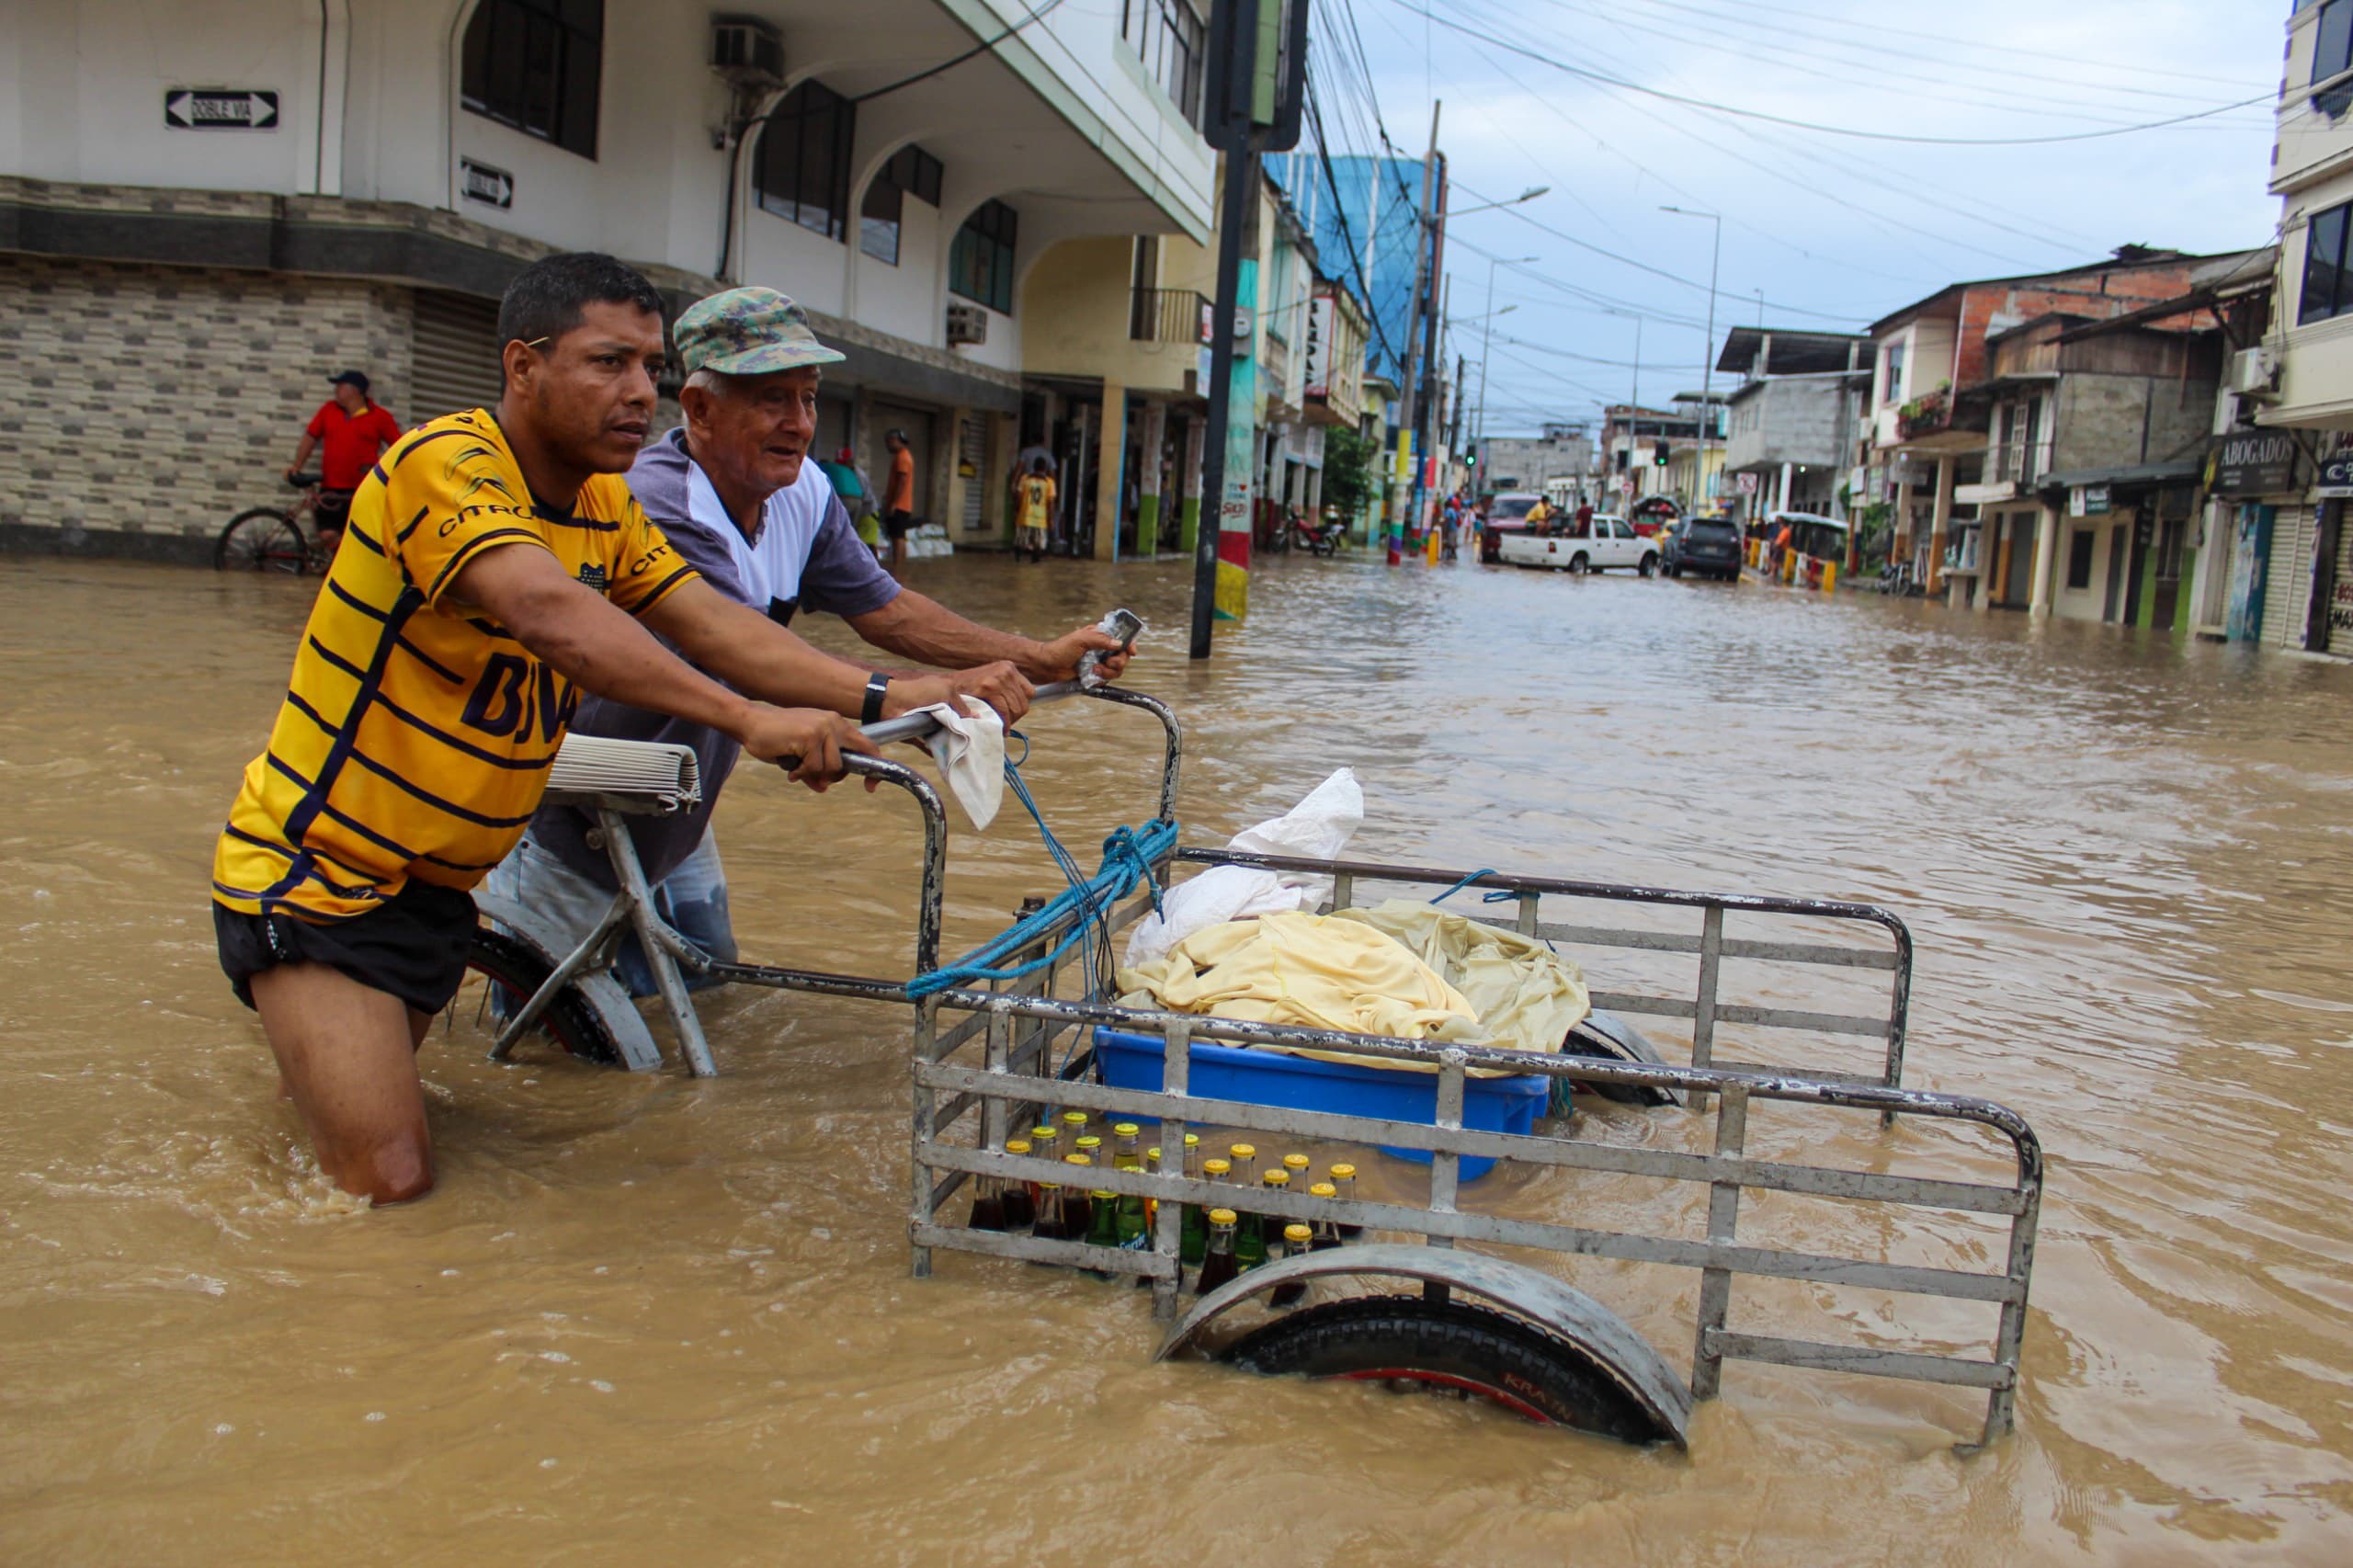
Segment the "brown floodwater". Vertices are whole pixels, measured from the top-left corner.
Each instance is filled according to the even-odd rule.
[[[1042,633],[1130,602],[1157,629],[1131,683],[1174,701],[1189,725],[1187,835],[1215,843],[1350,764],[1367,787],[1367,857],[1660,884],[1869,899],[1904,913],[1919,940],[1910,1082],[2006,1101],[2035,1121],[2051,1159],[2017,1433],[1979,1458],[1956,1456],[1983,1403],[1958,1391],[1734,1365],[1684,1453],[1629,1449],[1448,1403],[1150,1361],[1156,1333],[1143,1292],[945,1253],[932,1279],[908,1278],[904,1222],[907,1017],[899,1010],[775,993],[727,994],[704,1010],[725,1075],[707,1083],[426,1048],[441,1187],[422,1204],[370,1214],[333,1195],[312,1165],[257,1029],[216,970],[204,891],[214,832],[277,704],[311,585],[57,560],[0,562],[0,1556],[32,1562],[745,1562],[820,1553],[851,1562],[2343,1562],[2353,1555],[2353,668],[2084,627],[1757,588],[1288,560],[1259,574],[1256,615],[1204,669],[1182,660],[1185,569],[918,562],[915,583],[977,616]],[[912,941],[914,813],[904,797],[801,793],[746,774],[719,812],[746,953],[813,967],[904,974]],[[1153,733],[1139,717],[1083,704],[1039,715],[1029,776],[1046,812],[1088,863],[1105,829],[1146,814]],[[983,837],[959,824],[949,870],[951,952],[1058,880],[1012,809]],[[1688,1287],[1620,1267],[1591,1286],[1686,1363]],[[1518,1211],[1574,1213],[1577,1187],[1512,1188]],[[1593,1124],[1651,1137],[1636,1112]]]

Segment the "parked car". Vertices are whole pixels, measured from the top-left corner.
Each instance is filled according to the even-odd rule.
[[[1669,537],[1663,554],[1663,567],[1669,576],[1680,576],[1687,573],[1737,582],[1743,562],[1744,544],[1740,525],[1729,518],[1699,517],[1685,520]]]
[[[1627,518],[1597,514],[1586,525],[1567,518],[1561,527],[1505,535],[1500,541],[1499,559],[1506,563],[1563,569],[1579,574],[1619,568],[1631,569],[1646,578],[1656,571],[1660,556],[1654,540],[1638,535]]]
[[[1527,531],[1528,515],[1544,497],[1535,493],[1502,493],[1495,496],[1486,510],[1480,548],[1482,562],[1493,564],[1499,560],[1498,546],[1503,536]]]

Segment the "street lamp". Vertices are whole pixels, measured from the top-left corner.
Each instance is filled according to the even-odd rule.
[[[1542,258],[1536,256],[1514,259],[1491,257],[1485,303],[1490,307],[1486,319],[1487,324],[1483,340],[1479,412],[1477,425],[1480,463],[1480,488],[1483,490],[1488,468],[1484,437],[1485,430],[1486,398],[1492,342],[1492,324],[1495,317],[1516,307],[1507,306],[1501,312],[1492,310],[1496,267],[1506,264],[1519,266],[1531,265]]]
[[[1521,194],[1507,200],[1489,201],[1466,209],[1451,209],[1442,214],[1433,216],[1432,222],[1436,222],[1482,211],[1515,206],[1538,199],[1549,193],[1549,185],[1527,187]]]
[[[1721,214],[1662,205],[1661,211],[1709,220],[1714,226],[1707,325],[1703,361],[1701,435],[1695,488],[1706,483],[1706,457],[1714,426],[1711,398],[1711,374],[1714,357],[1713,324],[1721,252]]]

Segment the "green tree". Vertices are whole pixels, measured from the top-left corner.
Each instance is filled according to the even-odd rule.
[[[1336,426],[1325,431],[1322,495],[1324,505],[1336,508],[1343,518],[1358,519],[1368,503],[1378,494],[1373,463],[1380,450],[1373,442],[1352,427]]]

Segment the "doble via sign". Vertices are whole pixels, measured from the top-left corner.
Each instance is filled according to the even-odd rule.
[[[272,90],[176,89],[166,90],[164,100],[165,120],[169,129],[266,131],[277,129],[278,121],[278,94]]]
[[[502,210],[511,210],[514,192],[514,179],[511,174],[493,166],[478,163],[469,157],[460,160],[461,187],[464,198]]]

